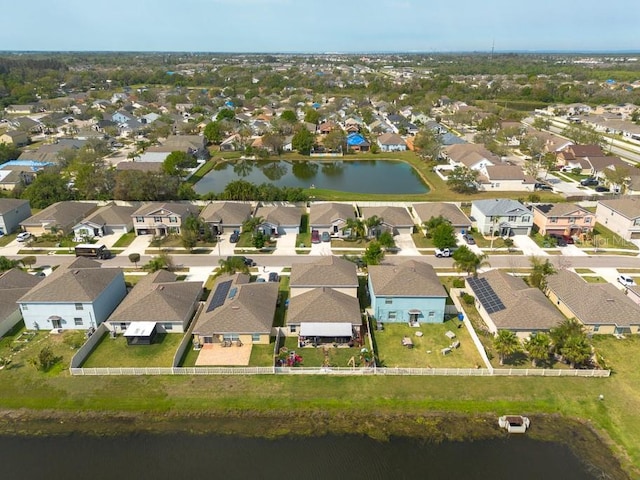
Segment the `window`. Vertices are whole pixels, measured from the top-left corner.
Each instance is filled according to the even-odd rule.
[[[260,334],[252,334],[252,342],[255,343],[259,342],[261,339],[261,338]]]
[[[572,224],[574,224],[576,220],[576,218],[574,217],[569,217],[569,222]]]
[[[393,303],[393,299],[391,298],[387,298],[389,297],[385,298],[385,304],[391,304]]]
[[[163,221],[163,217],[155,216],[154,218],[154,222],[159,223],[161,223]]]
[[[558,222],[558,218],[556,217],[550,217],[549,219],[549,223],[556,223]]]
[[[600,327],[599,325],[594,325],[593,330],[594,332],[598,332]]]
[[[173,324],[169,323],[168,323],[163,324],[163,325],[166,331],[170,331],[173,330]]]
[[[395,321],[397,317],[397,312],[393,311],[388,313],[388,320],[391,321]]]
[[[290,325],[290,332],[293,333],[297,332],[297,325]]]
[[[428,313],[428,317],[430,318],[434,318],[435,316],[435,312],[431,311],[429,312]]]
[[[633,225],[634,226],[640,226],[640,218],[638,218],[634,220]]]
[[[21,306],[23,311],[27,311],[28,309],[28,305],[24,304],[22,305]]]
[[[144,217],[136,217],[136,219],[135,219],[137,223],[144,223]]]
[[[515,216],[509,216],[508,219],[509,222],[513,222],[517,221],[517,217]]]
[[[177,217],[169,217],[169,222],[172,223],[177,223]]]
[[[84,310],[83,304],[81,303],[76,303],[75,306],[75,310],[79,311]]]
[[[128,324],[126,323],[120,323],[120,329],[124,331],[125,330],[128,328]]]
[[[74,325],[77,326],[82,326],[83,324],[83,319],[79,317],[74,317]]]
[[[591,222],[591,217],[587,216],[585,217],[584,218],[584,223],[586,224],[590,224]]]
[[[528,216],[524,216],[521,218],[521,222],[526,223],[530,221],[530,218]]]

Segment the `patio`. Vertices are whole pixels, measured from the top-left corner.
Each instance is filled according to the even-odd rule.
[[[248,366],[252,349],[252,345],[246,343],[239,347],[235,345],[224,347],[218,343],[216,344],[205,344],[199,352],[195,365],[198,366]]]

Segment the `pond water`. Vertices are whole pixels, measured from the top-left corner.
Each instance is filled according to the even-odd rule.
[[[328,436],[313,438],[285,438],[273,440],[205,435],[172,434],[168,435],[137,434],[131,435],[96,437],[78,435],[47,437],[18,437],[0,436],[0,456],[3,478],[27,480],[82,478],[95,480],[110,479],[248,479],[255,478],[280,480],[284,478],[307,479],[392,479],[539,480],[580,480],[597,478],[567,447],[553,443],[535,441],[525,436],[514,436],[497,440],[432,444],[405,438],[393,438],[387,442],[379,442],[369,438]]]
[[[200,194],[212,191],[218,193],[224,190],[227,184],[238,179],[242,179],[255,184],[270,183],[280,187],[290,187],[315,188],[360,193],[401,194],[418,194],[428,192],[428,188],[410,164],[404,162],[388,160],[336,161],[329,160],[317,161],[261,161],[239,160],[233,163],[223,163],[203,177],[195,186],[195,191]]]

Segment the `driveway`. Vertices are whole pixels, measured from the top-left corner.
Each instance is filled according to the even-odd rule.
[[[205,283],[209,277],[213,272],[213,267],[190,267],[189,272],[185,277],[184,281],[199,281]]]
[[[615,268],[591,268],[591,270],[604,279],[608,282],[616,285],[619,289],[624,290],[624,286],[617,281],[619,274],[618,270]]]
[[[131,253],[139,253],[140,255],[144,255],[145,251],[149,246],[150,242],[154,239],[152,235],[139,235],[141,236],[136,236],[132,242],[120,255],[127,256]]]
[[[458,233],[456,236],[458,245],[460,246],[465,245],[470,250],[477,255],[483,255],[484,253],[480,247],[476,244],[471,245],[467,243],[462,234]]]
[[[296,245],[296,240],[297,236],[294,234],[286,234],[278,237],[277,241],[276,248],[273,254],[278,255],[296,255],[295,249]]]
[[[512,237],[515,246],[523,252],[523,255],[528,256],[534,255],[535,256],[547,256],[548,254],[533,241],[529,236],[525,235],[516,235]]]
[[[396,245],[400,250],[397,255],[416,256],[420,255],[416,247],[411,234],[400,234],[394,237]]]
[[[567,256],[588,256],[588,254],[581,249],[576,246],[577,245],[570,244],[565,247],[561,247],[560,250],[562,255]]]
[[[310,255],[327,256],[332,256],[331,242],[320,242],[322,243],[312,244],[311,245]]]

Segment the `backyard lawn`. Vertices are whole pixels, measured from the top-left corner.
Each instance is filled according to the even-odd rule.
[[[253,344],[250,358],[248,367],[272,367],[274,364],[274,347],[275,347],[273,339],[269,344]]]
[[[359,356],[360,354],[360,349],[355,347],[351,348],[345,347],[334,347],[330,346],[325,349],[321,347],[314,348],[312,347],[298,348],[297,337],[287,337],[285,341],[285,346],[290,352],[293,351],[302,358],[302,367],[323,367],[327,358],[329,367],[340,367],[345,368],[350,367],[349,362],[353,356],[356,366],[362,366]]]
[[[377,347],[377,352],[380,366],[389,367],[447,368],[473,368],[484,365],[476,349],[466,328],[458,328],[459,323],[457,319],[438,324],[429,324],[423,323],[419,328],[411,327],[407,324],[385,323],[383,331],[374,330],[372,334]],[[443,355],[441,350],[451,345],[455,340],[460,342],[459,348],[453,348],[450,353]],[[405,336],[411,339],[414,348],[403,347],[402,341]],[[449,330],[457,336],[453,339],[449,339],[445,334]],[[423,332],[423,337],[416,336],[416,332]]]
[[[83,368],[104,367],[171,367],[174,356],[183,337],[181,334],[158,334],[155,341],[152,345],[127,345],[124,335],[118,335],[114,340],[109,334],[105,334],[82,365]]]

